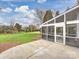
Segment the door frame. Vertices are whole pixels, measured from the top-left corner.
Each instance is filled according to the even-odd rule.
[[[63,42],[60,44],[64,44],[65,46],[65,38],[66,40],[65,35],[66,31],[65,24],[63,23],[56,23],[55,26],[55,42],[58,43],[59,43],[61,42],[57,42],[57,36],[56,38],[57,34],[57,30],[56,32],[57,27],[63,27]]]

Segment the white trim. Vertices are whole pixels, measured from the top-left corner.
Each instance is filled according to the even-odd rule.
[[[60,22],[62,23],[55,23],[55,26],[58,27],[63,27],[64,26],[64,22]]]
[[[62,22],[58,23],[50,24],[42,25],[42,27],[51,26],[55,26],[53,25],[60,27],[58,26],[62,27],[64,24],[64,22]]]
[[[78,8],[79,8],[79,4],[78,6],[76,6],[73,8],[57,16],[47,21],[41,25],[40,26],[40,27],[46,23],[48,23],[48,22],[53,20],[59,17],[72,11]]]
[[[54,26],[56,24],[46,24],[48,25],[43,25],[43,27],[50,26]]]
[[[79,23],[79,20],[76,20],[72,21],[67,21],[67,24],[74,24],[77,23],[75,24]]]
[[[50,24],[42,25],[42,27],[50,26],[54,26],[55,24],[56,27],[60,27],[58,26],[62,27],[63,26],[65,22],[62,22],[58,23]],[[76,20],[72,21],[67,21],[66,24],[74,24],[77,23],[75,24],[79,23],[79,20]]]

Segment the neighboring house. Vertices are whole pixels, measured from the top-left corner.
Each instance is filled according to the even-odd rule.
[[[55,17],[50,20],[47,21],[40,26],[41,28],[42,33],[42,37],[43,39],[58,43],[61,43],[67,45],[79,47],[79,5],[76,6],[70,9],[62,14],[59,15]]]

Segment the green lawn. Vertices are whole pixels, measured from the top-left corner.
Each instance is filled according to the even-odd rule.
[[[20,32],[22,33],[10,34],[0,34],[0,43],[11,42],[9,43],[13,42],[12,43],[18,42],[16,43],[24,43],[29,42],[34,40],[34,38],[35,38],[41,33],[39,32]]]

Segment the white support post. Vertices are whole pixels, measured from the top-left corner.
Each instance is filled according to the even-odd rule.
[[[55,36],[54,42],[56,42],[56,25],[54,25],[54,38]],[[55,24],[56,22],[56,18],[54,22]]]
[[[65,46],[66,42],[66,14],[64,14],[64,21],[63,32],[63,43]]]
[[[41,37],[43,40],[42,35],[43,37],[42,27],[41,28],[41,32],[40,30],[41,34]]]
[[[46,36],[46,40],[48,40],[48,26],[46,26],[47,31]]]
[[[77,23],[77,37],[79,37],[79,23]],[[79,12],[78,10],[77,17],[78,22],[79,20]]]

